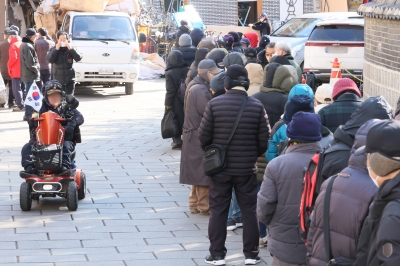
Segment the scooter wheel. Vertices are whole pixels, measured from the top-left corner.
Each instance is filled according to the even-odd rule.
[[[68,183],[67,190],[67,194],[66,198],[67,202],[67,207],[70,211],[74,211],[77,210],[78,206],[78,192],[77,185],[75,181],[72,181]]]
[[[80,189],[78,189],[78,199],[81,200],[85,198],[86,190],[86,178],[84,173],[82,172],[81,171],[80,185]]]
[[[20,208],[24,211],[30,211],[32,206],[31,187],[31,186],[29,183],[25,182],[21,184],[20,189]]]

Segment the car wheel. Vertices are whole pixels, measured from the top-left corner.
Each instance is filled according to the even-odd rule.
[[[132,83],[125,83],[125,93],[128,95],[132,95],[134,92],[134,84]]]

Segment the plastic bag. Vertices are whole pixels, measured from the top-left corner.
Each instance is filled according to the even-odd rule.
[[[167,109],[165,112],[164,116],[161,123],[161,128],[162,138],[164,139],[176,137],[179,133],[178,130],[178,126],[177,122],[175,118],[175,114],[172,111],[172,109]]]

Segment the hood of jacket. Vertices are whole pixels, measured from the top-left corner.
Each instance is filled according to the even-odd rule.
[[[354,144],[351,150],[351,155],[349,161],[349,167],[353,168],[365,173],[368,173],[366,162],[367,158],[367,154],[364,152],[357,152],[356,154],[356,150],[366,145],[366,140],[368,131],[374,126],[381,122],[383,120],[376,119],[372,119],[362,125],[356,133],[354,141]]]
[[[29,39],[30,38],[24,37],[22,39],[23,44],[24,43],[28,43],[32,45],[34,45],[34,42]]]
[[[374,119],[393,119],[392,107],[390,105],[385,99],[385,98],[381,96],[371,97],[365,100],[359,108],[351,115],[349,119],[343,127],[343,131],[347,134],[352,136],[354,138],[357,131],[363,124],[369,120]]]
[[[263,79],[263,70],[261,65],[256,63],[248,63],[245,67],[247,70],[248,74],[248,78],[250,81],[250,86],[257,85],[261,86]]]
[[[167,61],[169,67],[164,71],[167,71],[175,68],[179,68],[186,67],[188,66],[186,62],[183,61],[183,57],[181,52],[178,50],[172,50],[168,56]]]
[[[258,34],[254,32],[248,32],[250,33],[245,33],[244,36],[245,38],[249,39],[250,43],[250,46],[254,48],[258,46],[259,40]]]
[[[210,49],[204,48],[200,48],[196,51],[194,65],[195,66],[197,67],[201,60],[205,59],[207,54],[208,54],[209,50]]]
[[[190,32],[190,36],[192,40],[192,45],[196,47],[205,36],[204,32],[200,29],[199,28],[195,28]]]
[[[261,91],[266,92],[279,92],[283,93],[288,94],[293,87],[298,83],[297,75],[292,75],[297,72],[294,67],[290,65],[282,65],[276,62],[272,62],[265,67],[264,72],[263,79],[263,83],[260,88]]]
[[[220,63],[222,63],[224,58],[227,54],[227,53],[226,49],[220,48],[216,48],[218,49],[213,49],[212,51],[208,53],[206,57],[207,59],[211,59],[215,62],[218,67]]]

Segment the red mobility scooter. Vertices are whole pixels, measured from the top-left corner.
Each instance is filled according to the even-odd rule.
[[[65,132],[64,128],[60,122],[66,121],[66,118],[62,117],[56,113],[50,111],[42,114],[38,118],[33,119],[39,124],[36,130],[36,141],[32,148],[32,157],[38,174],[30,174],[23,172],[20,173],[21,178],[25,178],[25,182],[20,185],[20,206],[23,211],[30,211],[33,199],[39,201],[40,196],[45,197],[54,197],[59,196],[67,199],[66,205],[69,210],[74,211],[78,208],[78,200],[85,198],[86,188],[86,179],[84,173],[78,168],[70,170],[59,175],[58,172],[61,168],[62,162],[62,155]],[[70,108],[76,108],[79,103],[73,96],[67,95],[66,100],[65,109]],[[75,156],[75,150],[72,155],[72,161]]]

